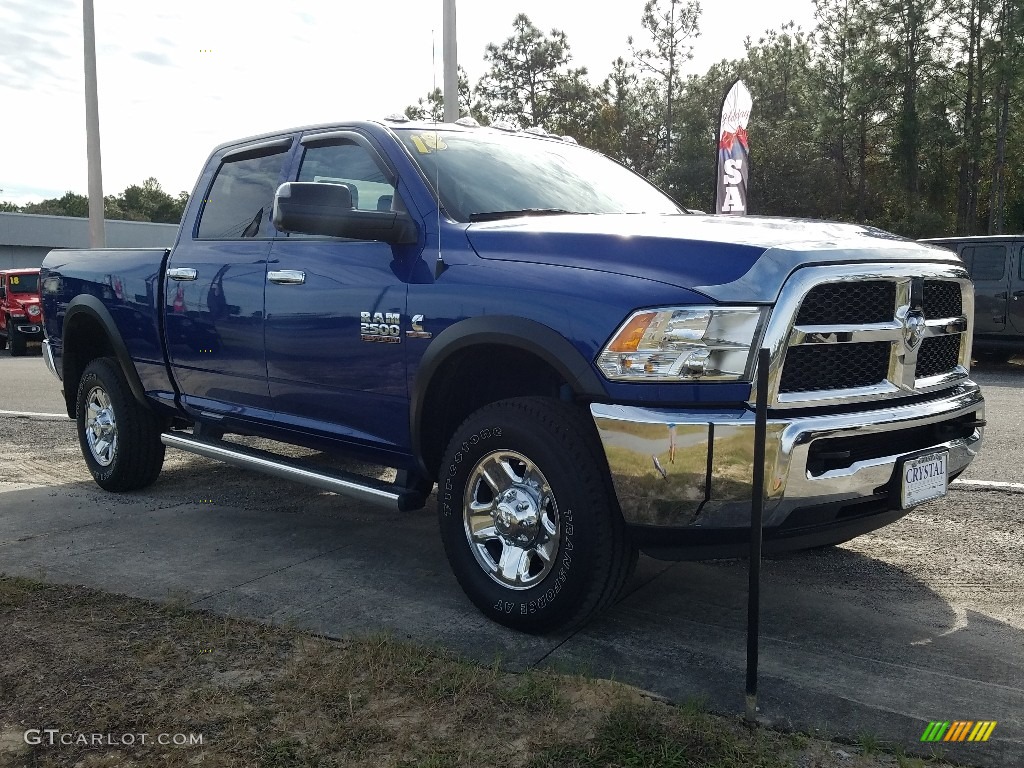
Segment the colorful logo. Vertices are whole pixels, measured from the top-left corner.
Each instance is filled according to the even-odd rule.
[[[966,741],[973,742],[988,741],[998,721],[931,721],[919,739],[923,742],[962,742]]]

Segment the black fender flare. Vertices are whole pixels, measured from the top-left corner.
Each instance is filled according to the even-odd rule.
[[[533,354],[551,366],[565,380],[578,398],[603,399],[607,394],[598,375],[589,362],[565,337],[550,327],[539,322],[516,316],[487,315],[465,319],[448,327],[433,339],[420,361],[410,397],[410,428],[411,446],[420,469],[426,475],[422,430],[424,405],[427,393],[436,373],[451,356],[468,347],[483,345],[499,345],[518,349]]]
[[[108,309],[99,298],[88,294],[80,294],[70,301],[65,312],[62,329],[62,344],[67,341],[69,329],[84,316],[91,318],[99,324],[109,340],[115,356],[135,399],[146,408],[150,407],[145,395],[145,391],[140,378],[118,328]],[[66,366],[68,359],[66,349],[62,349],[61,362],[63,382],[69,381]],[[75,392],[67,391],[65,397],[69,407],[69,413],[73,410],[72,405],[77,394],[77,387]]]

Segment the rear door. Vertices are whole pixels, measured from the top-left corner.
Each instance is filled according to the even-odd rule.
[[[961,247],[960,254],[968,270],[975,287],[975,335],[1000,335],[1007,329],[1007,314],[1009,295],[1008,243],[998,242],[996,243],[969,243]]]
[[[418,251],[417,246],[394,246],[381,242],[322,237],[293,233],[273,241],[266,287],[266,346],[270,393],[277,420],[344,441],[388,451],[406,450],[409,438],[403,319],[406,309],[408,273]],[[353,207],[368,210],[399,210],[403,208],[395,173],[365,135],[350,129],[303,135],[296,181],[345,184],[352,190]]]
[[[213,162],[197,189],[204,195],[196,225],[191,232],[183,232],[170,257],[165,288],[165,332],[169,358],[185,405],[208,414],[228,413],[241,418],[265,416],[269,406],[264,339],[264,291],[267,259],[275,232],[271,219],[275,189],[284,179],[292,136],[231,148]]]

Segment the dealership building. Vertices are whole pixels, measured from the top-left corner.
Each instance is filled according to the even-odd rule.
[[[52,249],[89,248],[89,220],[85,218],[15,213],[0,213],[0,269],[39,266],[47,253]],[[107,220],[105,224],[106,246],[111,248],[132,247],[171,247],[178,229],[177,225],[115,220]]]

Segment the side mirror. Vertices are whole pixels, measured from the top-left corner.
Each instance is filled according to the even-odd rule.
[[[406,244],[415,242],[417,238],[416,228],[408,214],[391,211],[360,210],[353,208],[351,190],[345,184],[313,182],[286,182],[279,187],[275,195],[273,217],[274,226],[283,231],[364,240],[374,240],[394,244]]]

